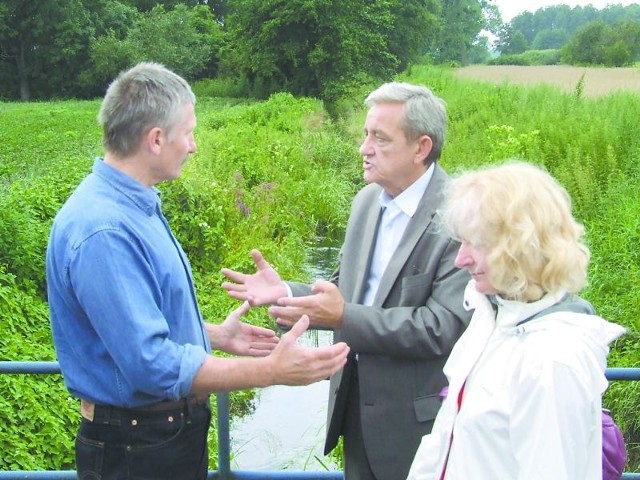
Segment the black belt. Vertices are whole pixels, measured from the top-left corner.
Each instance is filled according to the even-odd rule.
[[[172,411],[190,412],[196,409],[210,408],[209,397],[201,397],[189,396],[176,401],[166,401],[160,402],[147,406],[131,408],[118,407],[108,405],[94,404],[85,400],[81,400],[81,413],[83,417],[89,421],[94,421],[99,422],[113,418],[114,416],[125,415],[145,414],[162,413]]]

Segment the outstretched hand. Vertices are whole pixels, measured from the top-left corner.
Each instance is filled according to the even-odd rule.
[[[350,348],[343,342],[328,346],[316,347],[308,347],[297,344],[297,339],[309,328],[309,318],[304,314],[293,326],[290,331],[283,335],[280,342],[269,357],[275,363],[271,370],[274,376],[273,383],[284,385],[305,385],[328,378],[345,365]]]
[[[310,323],[313,328],[322,328],[335,329],[341,327],[345,301],[337,286],[331,282],[323,280],[318,280],[311,286],[313,295],[294,297],[282,297],[278,299],[277,306],[271,306],[268,311],[270,315],[277,318],[278,324],[284,327],[292,327],[302,315],[307,315],[310,319]]]
[[[251,325],[240,321],[241,317],[249,311],[250,307],[249,302],[244,302],[241,306],[231,312],[220,325],[206,324],[210,342],[213,348],[224,351],[231,354],[250,356],[267,356],[272,352],[278,343],[279,339],[274,331],[266,328]]]
[[[252,306],[272,304],[282,297],[287,296],[287,289],[276,270],[268,263],[257,249],[253,249],[251,253],[253,260],[256,265],[256,272],[253,274],[246,274],[225,268],[220,272],[232,282],[222,282],[222,288],[226,290],[231,297],[243,301],[248,301]]]

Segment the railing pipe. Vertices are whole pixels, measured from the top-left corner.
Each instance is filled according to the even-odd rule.
[[[216,394],[217,408],[218,452],[218,471],[209,471],[207,479],[223,480],[343,480],[343,473],[339,471],[313,472],[305,471],[259,471],[231,470],[230,465],[229,394],[225,393]],[[57,374],[61,373],[58,362],[24,361],[0,361],[0,374]],[[0,471],[0,480],[73,480],[77,479],[75,471],[14,471],[4,472]],[[605,373],[608,380],[640,380],[640,368],[625,368],[607,368]],[[627,472],[622,475],[621,480],[640,480],[640,472]]]
[[[217,407],[217,419],[218,457],[218,471],[220,480],[231,480],[230,459],[230,432],[229,427],[230,423],[229,418],[229,397],[228,393],[220,393],[216,395]]]

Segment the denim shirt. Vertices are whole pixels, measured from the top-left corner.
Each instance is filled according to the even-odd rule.
[[[163,216],[157,189],[145,186],[96,158],[92,173],[85,178],[57,214],[51,231],[46,258],[47,285],[53,339],[65,383],[72,395],[96,403],[125,407],[139,407],[165,400],[175,400],[188,395],[195,375],[210,351],[210,345],[197,303],[190,264]]]

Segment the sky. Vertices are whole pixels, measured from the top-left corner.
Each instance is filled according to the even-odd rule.
[[[620,4],[624,6],[636,3],[640,3],[640,0],[631,1],[615,0],[586,0],[582,1],[544,0],[492,0],[492,3],[498,6],[503,22],[508,22],[515,16],[525,11],[533,13],[540,8],[562,4],[568,5],[572,8],[579,5],[586,6],[590,4],[597,9],[601,9],[609,5]]]

